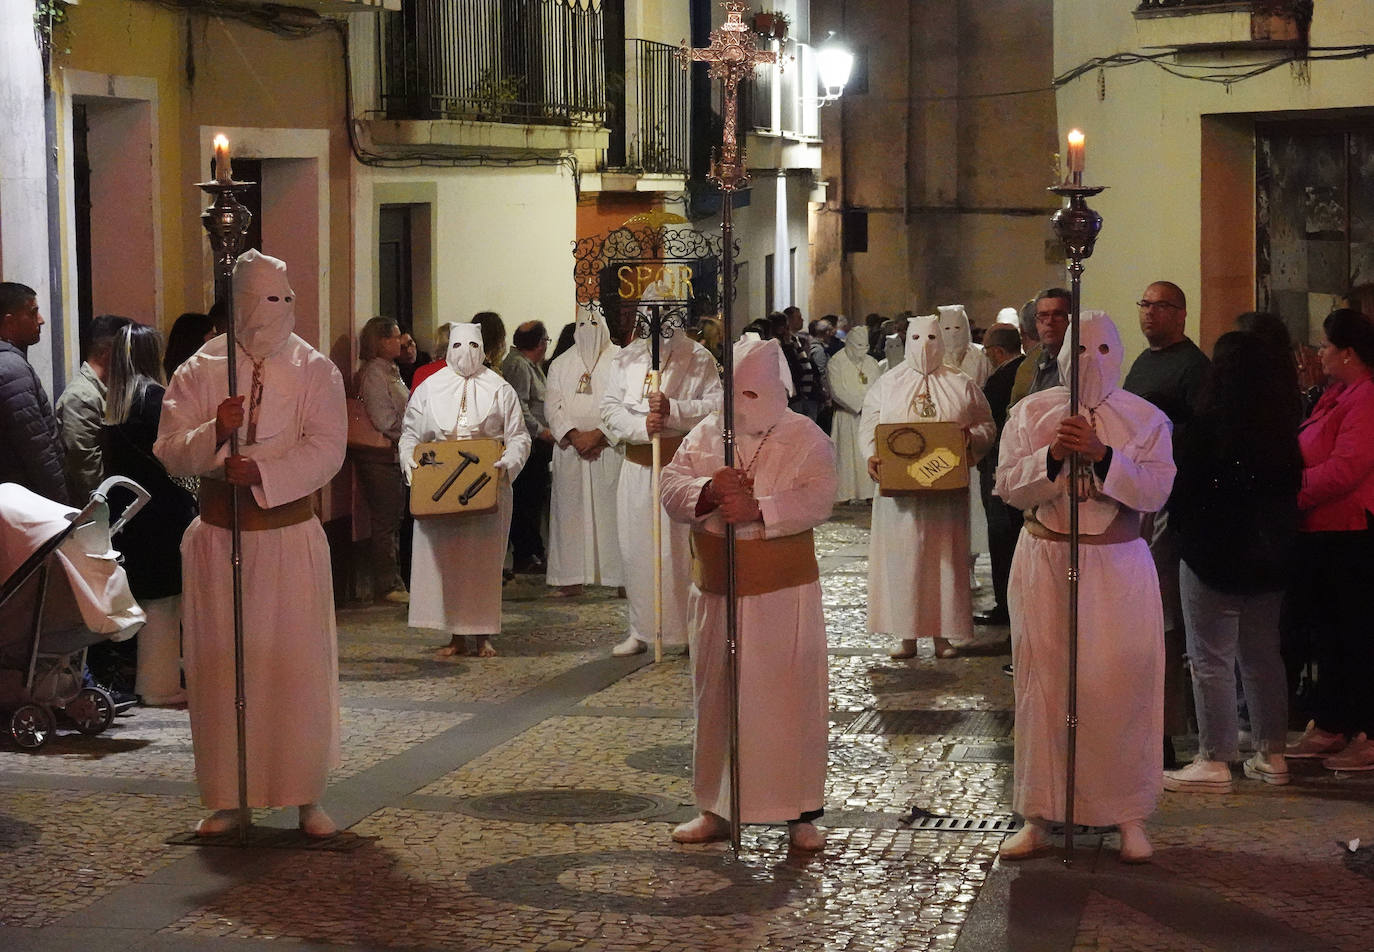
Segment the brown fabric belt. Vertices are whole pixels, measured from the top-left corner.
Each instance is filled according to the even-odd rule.
[[[652,443],[638,444],[626,443],[624,447],[626,460],[644,466],[652,466]],[[661,461],[664,466],[671,460],[684,438],[683,436],[662,436],[661,441]]]
[[[1080,544],[1091,545],[1111,545],[1133,541],[1141,538],[1141,514],[1136,511],[1122,508],[1103,532],[1099,534],[1080,534],[1079,539]],[[1068,542],[1070,538],[1068,534],[1060,533],[1049,529],[1037,520],[1032,510],[1026,510],[1024,514],[1024,527],[1027,533],[1037,538],[1051,541]]]
[[[736,541],[736,595],[741,596],[760,595],[817,581],[819,576],[812,529],[801,533],[769,539],[745,539]],[[726,594],[727,574],[725,537],[694,529],[691,535],[693,556],[693,581],[702,592],[720,595]]]
[[[315,516],[311,498],[307,496],[282,505],[266,509],[259,506],[248,487],[234,487],[225,480],[201,477],[199,489],[200,515],[202,522],[225,529],[231,529],[232,492],[238,489],[240,529],[244,531],[258,531],[282,528],[309,520]]]

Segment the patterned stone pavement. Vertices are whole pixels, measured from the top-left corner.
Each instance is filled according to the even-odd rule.
[[[520,578],[508,586],[499,658],[438,660],[433,651],[444,639],[406,627],[399,607],[348,606],[339,611],[344,755],[325,802],[351,832],[329,849],[195,847],[167,842],[199,818],[187,717],[179,711],[135,709],[99,738],[65,735],[34,755],[0,744],[0,949],[232,950],[291,944],[306,949],[641,950],[1115,950],[1366,950],[1374,947],[1374,779],[1301,768],[1287,789],[1240,781],[1233,796],[1167,795],[1151,824],[1158,859],[1144,869],[1120,865],[1113,834],[1080,836],[1073,866],[1052,858],[1005,868],[994,858],[1010,817],[1010,680],[1003,676],[1005,630],[980,632],[981,653],[950,660],[890,661],[887,640],[865,632],[867,512],[843,506],[817,536],[830,634],[832,716],[826,850],[815,858],[788,852],[783,828],[748,827],[738,859],[722,846],[683,848],[668,841],[670,825],[690,815],[691,692],[687,660],[608,659],[608,648],[622,637],[624,603],[601,589],[576,599],[548,599],[539,580]],[[260,825],[290,828],[294,814],[257,811]]]

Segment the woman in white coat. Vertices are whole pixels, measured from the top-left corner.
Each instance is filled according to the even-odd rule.
[[[419,443],[480,438],[504,439],[504,451],[494,466],[499,475],[498,508],[491,513],[448,515],[417,519],[413,547],[409,625],[450,632],[451,643],[439,651],[444,658],[468,653],[465,637],[473,636],[475,653],[485,658],[497,654],[489,638],[500,631],[502,575],[512,510],[511,484],[527,460],[532,445],[515,390],[497,374],[483,365],[481,327],[476,324],[453,324],[445,358],[447,366],[425,379],[413,394],[406,411],[397,453],[408,485],[415,467],[415,448]]]

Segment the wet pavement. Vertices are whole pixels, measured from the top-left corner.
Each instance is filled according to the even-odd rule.
[[[1114,833],[1080,835],[1071,868],[1055,856],[1011,867],[996,861],[997,846],[1015,823],[1009,809],[1011,696],[1005,628],[980,630],[980,653],[951,660],[888,660],[888,640],[866,633],[866,511],[843,507],[817,535],[830,636],[832,722],[824,853],[789,853],[784,827],[748,827],[738,859],[723,846],[681,847],[669,842],[670,825],[690,817],[691,694],[687,660],[611,659],[608,648],[623,637],[624,603],[604,589],[573,599],[547,599],[540,580],[521,577],[508,586],[499,658],[437,660],[441,636],[406,628],[402,607],[349,606],[339,612],[344,756],[324,803],[348,833],[321,846],[296,840],[294,812],[257,811],[257,823],[279,839],[246,848],[184,844],[200,815],[185,712],[134,708],[99,738],[66,733],[35,754],[0,744],[0,945],[4,951],[63,949],[250,950],[286,944],[305,949],[640,950],[1141,950],[1367,950],[1374,947],[1374,776],[1337,776],[1300,763],[1284,789],[1240,779],[1233,795],[1167,794],[1148,827],[1158,854],[1146,868],[1119,864]]]

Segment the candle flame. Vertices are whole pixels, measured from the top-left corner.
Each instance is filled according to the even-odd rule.
[[[228,146],[228,138],[223,134],[217,134],[214,138],[213,142],[216,149],[226,149]]]
[[[1083,144],[1085,140],[1084,134],[1081,130],[1073,129],[1068,133],[1067,140],[1070,145],[1079,146]]]

